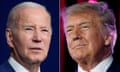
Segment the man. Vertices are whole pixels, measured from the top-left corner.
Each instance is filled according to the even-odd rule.
[[[6,29],[6,34],[7,42],[9,46],[11,49],[11,54],[9,60],[8,58],[8,62],[5,63],[0,66],[0,72],[40,72],[40,67],[39,67],[42,61],[44,61],[47,56],[49,49],[49,47],[51,39],[52,32],[51,27],[51,19],[50,15],[44,6],[41,5],[33,2],[23,2],[14,7],[11,11],[8,17],[8,19]]]
[[[80,72],[119,72],[120,70],[120,66],[115,60],[114,61],[112,56],[113,50],[117,36],[115,20],[115,18],[112,12],[108,7],[106,3],[102,2],[90,3],[84,2],[86,3],[76,4],[71,6],[66,9],[63,13],[64,29],[67,42],[68,48],[69,53],[72,58],[78,65],[77,70],[75,71]],[[67,71],[71,71],[70,69]]]

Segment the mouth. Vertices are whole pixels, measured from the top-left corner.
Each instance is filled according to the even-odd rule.
[[[38,52],[42,51],[42,48],[38,47],[33,47],[28,49],[30,49],[30,50],[34,52]]]
[[[88,44],[78,44],[79,45],[75,45],[73,48],[75,49],[76,47],[76,49],[83,48]]]

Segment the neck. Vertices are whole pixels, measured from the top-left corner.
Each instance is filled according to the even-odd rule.
[[[29,70],[29,72],[38,72],[38,70],[39,66],[32,66]]]
[[[92,69],[98,64],[112,54],[112,51],[109,50],[107,51],[104,52],[104,51],[98,55],[97,55],[92,58],[88,57],[77,61],[77,62],[84,70],[89,71]]]
[[[38,72],[39,67],[40,63],[31,63],[27,61],[24,61],[19,58],[12,53],[11,52],[11,56],[18,62],[23,66],[30,72]]]

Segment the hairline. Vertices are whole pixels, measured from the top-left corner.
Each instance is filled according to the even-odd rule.
[[[17,17],[17,15],[18,15],[20,10],[28,8],[40,8],[41,10],[45,10],[45,11],[48,15],[50,18],[51,19],[50,13],[49,13],[45,7],[45,6],[42,5],[35,2],[23,2],[19,4],[12,8],[8,16],[8,20],[7,23],[6,28],[14,29],[15,27],[15,21]]]

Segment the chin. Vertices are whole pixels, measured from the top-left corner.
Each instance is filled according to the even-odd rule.
[[[47,55],[43,54],[38,54],[40,55],[36,54],[38,55],[31,55],[26,59],[30,62],[29,63],[31,62],[32,63],[40,63],[44,61],[46,59]]]
[[[38,58],[34,58],[30,60],[33,62],[40,63],[44,61],[46,58],[47,57],[40,57]]]
[[[80,60],[81,59],[85,57],[81,54],[72,54],[71,56],[73,60]]]
[[[33,59],[35,60],[29,60],[29,64],[39,64],[44,60],[36,59],[38,60]]]

